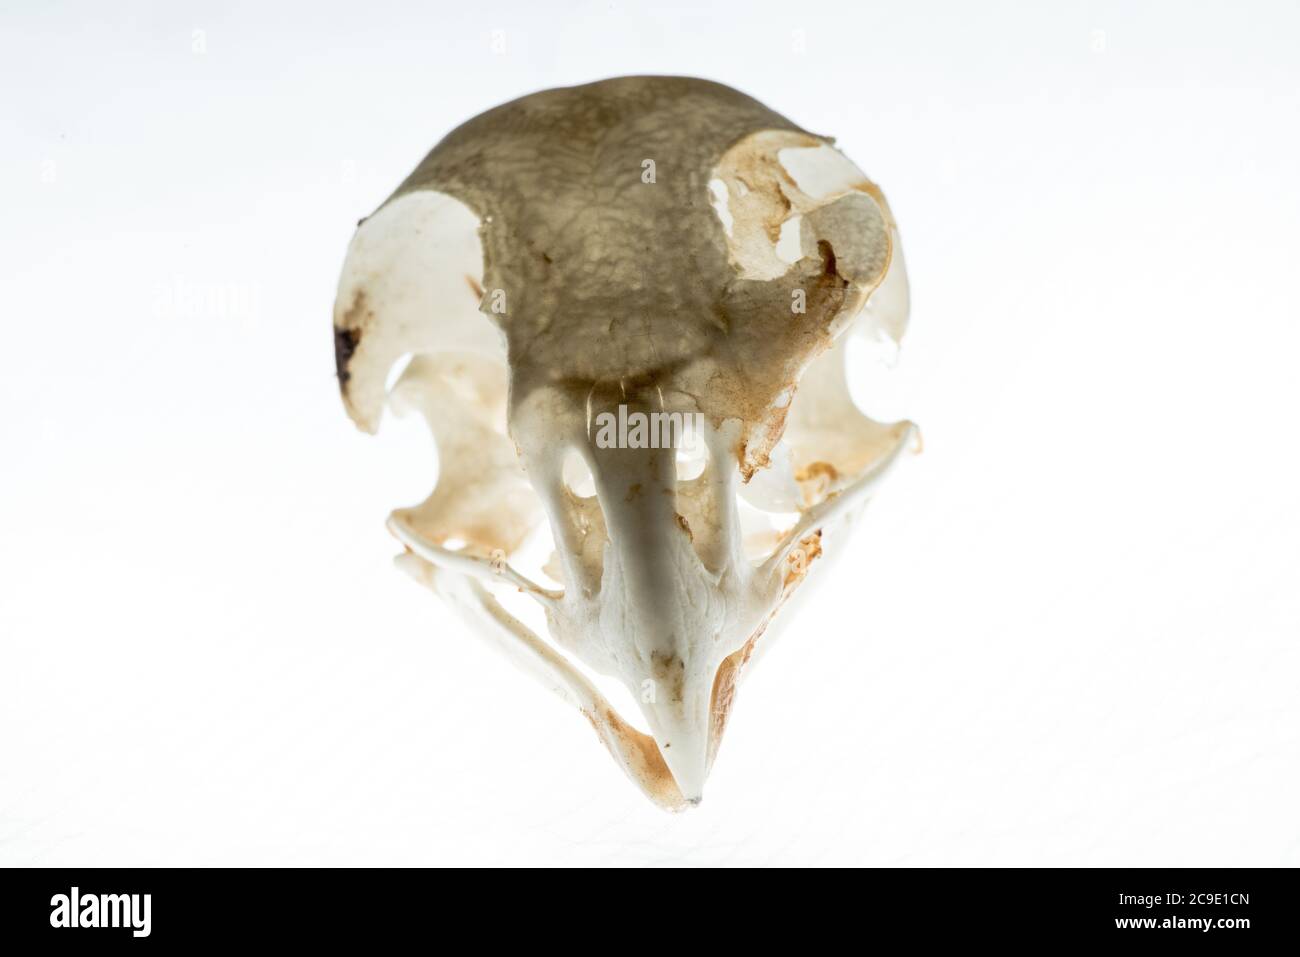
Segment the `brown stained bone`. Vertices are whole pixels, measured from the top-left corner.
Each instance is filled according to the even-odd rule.
[[[631,77],[534,94],[487,111],[445,137],[354,238],[335,307],[336,351],[345,406],[361,428],[376,430],[385,404],[424,415],[439,447],[440,476],[433,494],[417,507],[395,510],[389,526],[408,549],[401,562],[586,714],[624,771],[661,807],[695,804],[724,732],[741,674],[773,617],[822,555],[824,522],[847,523],[912,427],[875,423],[853,407],[843,369],[845,332],[860,310],[895,342],[906,322],[907,289],[891,215],[878,189],[829,145],[745,95],[709,81],[664,77]],[[600,448],[592,441],[592,416],[622,407],[644,412],[703,413],[708,452],[702,474],[682,480],[672,451]],[[736,495],[765,511],[802,513],[756,565],[746,557]],[[545,515],[557,552],[544,569],[564,590],[542,589],[510,567],[510,556]],[[543,603],[554,649],[503,611],[480,582],[504,580]],[[578,665],[622,681],[638,698],[650,736],[624,722],[580,673]],[[563,481],[565,457],[576,453],[592,473],[596,495],[579,498]],[[385,384],[389,368],[405,353],[415,356],[394,387]],[[643,180],[647,160],[655,164],[654,182]]]
[[[829,325],[845,304],[850,282],[837,274],[834,250],[820,248],[778,280],[758,281],[742,278],[731,261],[726,234],[707,198],[713,170],[733,146],[760,130],[784,133],[790,146],[827,143],[737,90],[703,80],[671,77],[630,77],[534,94],[487,111],[457,128],[439,143],[393,195],[431,189],[454,196],[480,216],[484,255],[484,290],[504,290],[508,312],[487,314],[505,330],[512,369],[512,403],[521,404],[536,387],[563,385],[577,398],[597,388],[634,380],[653,386],[674,383],[678,402],[719,422],[737,418],[747,425],[745,470],[756,468],[781,433],[769,410],[776,395],[796,386],[800,369],[830,344]],[[753,152],[739,160],[740,172],[767,196],[754,214],[765,237],[775,237],[777,211],[788,209],[795,189],[769,154]],[[808,293],[807,314],[791,316],[791,293],[798,288]],[[641,182],[644,159],[657,164],[654,184]],[[573,342],[600,341],[603,348],[574,350]]]

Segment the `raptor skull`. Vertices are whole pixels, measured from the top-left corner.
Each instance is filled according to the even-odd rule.
[[[850,399],[844,359],[850,329],[897,344],[907,323],[908,291],[897,229],[881,191],[825,137],[812,135],[736,89],[691,78],[630,77],[537,93],[486,111],[449,133],[375,213],[361,222],[348,250],[333,315],[339,382],[348,414],[362,430],[376,431],[385,406],[425,416],[438,448],[439,481],[424,503],[392,512],[388,527],[406,548],[397,562],[585,715],[622,768],[654,802],[671,810],[698,803],[746,666],[772,637],[774,615],[826,557],[913,436],[911,422],[877,423]],[[544,608],[549,641],[507,609],[502,590],[519,590]],[[614,710],[599,685],[611,678],[625,685],[640,705],[645,733]],[[547,529],[556,552],[532,574],[516,558]],[[393,368],[408,355],[410,363],[390,387]]]

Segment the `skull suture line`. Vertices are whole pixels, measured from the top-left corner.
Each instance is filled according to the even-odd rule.
[[[586,715],[624,771],[659,805],[674,809],[699,802],[746,664],[771,639],[773,616],[849,525],[914,433],[912,423],[879,424],[862,414],[850,399],[844,364],[849,327],[897,343],[905,328],[909,295],[897,230],[882,193],[825,138],[809,134],[754,100],[725,86],[690,78],[632,77],[537,93],[492,109],[452,131],[354,235],[343,270],[334,315],[339,381],[347,411],[361,429],[376,431],[385,405],[424,415],[437,444],[441,472],[433,493],[423,504],[393,512],[388,527],[407,549],[397,562]],[[705,467],[691,478],[676,450],[596,441],[593,419],[628,413],[699,416]],[[544,587],[511,564],[545,519],[557,550],[544,571],[563,587]],[[649,735],[622,719],[586,671],[621,680],[641,704]],[[527,627],[492,594],[502,586],[520,590],[542,605],[553,643]],[[574,491],[574,458],[591,474],[594,496]],[[390,391],[386,384],[391,368],[406,354],[413,358]]]

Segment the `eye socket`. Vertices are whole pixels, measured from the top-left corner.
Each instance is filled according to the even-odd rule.
[[[699,437],[691,434],[676,451],[676,476],[679,483],[696,479],[703,474],[708,463],[708,450],[704,443]]]
[[[734,220],[729,207],[729,196],[726,184],[723,180],[716,178],[710,181],[709,186],[711,197],[711,203],[728,236],[733,235],[734,225]]]
[[[391,393],[407,370],[414,358],[414,354],[409,351],[400,357],[390,368],[385,381],[385,393]]]
[[[700,477],[705,470],[707,463],[707,455],[695,455],[679,452],[676,461],[676,473],[678,482],[692,481]]]
[[[905,419],[908,405],[907,373],[897,365],[900,352],[898,343],[884,336],[868,336],[852,335],[845,344],[846,383],[851,399],[858,410],[879,422],[893,422]]]
[[[562,470],[562,478],[567,488],[576,496],[580,498],[590,498],[596,494],[594,478],[590,469],[580,454],[575,450],[571,450],[566,455]]]
[[[775,247],[775,252],[778,258],[784,262],[793,264],[802,257],[801,230],[802,216],[796,215],[784,221],[781,226],[778,240]]]
[[[759,509],[738,495],[737,506],[743,545],[745,555],[754,566],[759,566],[775,552],[781,541],[801,516],[799,512],[772,512]]]

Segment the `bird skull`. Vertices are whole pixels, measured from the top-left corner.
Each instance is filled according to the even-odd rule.
[[[850,398],[844,364],[849,327],[897,344],[906,324],[908,293],[897,229],[881,192],[835,147],[733,89],[693,78],[632,77],[537,93],[492,109],[451,132],[354,235],[343,270],[333,319],[339,380],[346,409],[361,429],[376,431],[385,405],[424,415],[437,445],[441,472],[428,500],[393,512],[388,527],[406,548],[397,562],[459,609],[477,628],[584,713],[625,772],[659,805],[675,809],[698,802],[747,663],[772,638],[772,617],[834,546],[914,432],[911,422],[880,424],[862,414]],[[640,704],[647,734],[617,713],[597,686],[598,675],[622,681]],[[528,594],[544,608],[550,642],[505,609],[502,588]],[[540,573],[528,577],[515,560],[548,527],[556,553]],[[408,354],[412,359],[390,389],[390,369]]]

